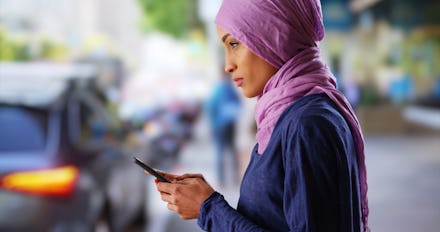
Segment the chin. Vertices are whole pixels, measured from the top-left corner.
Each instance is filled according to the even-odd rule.
[[[243,90],[243,95],[247,98],[253,98],[259,95],[258,93],[250,92]]]

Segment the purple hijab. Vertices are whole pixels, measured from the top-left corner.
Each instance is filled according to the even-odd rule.
[[[258,153],[263,154],[266,148],[277,120],[285,109],[300,98],[311,94],[324,93],[333,100],[349,125],[356,144],[360,181],[363,231],[368,231],[368,210],[366,171],[364,152],[364,143],[359,123],[353,111],[345,97],[336,88],[336,82],[333,75],[321,59],[318,44],[324,37],[324,29],[321,8],[319,0],[224,0],[216,18],[216,24],[242,42],[255,54],[279,69],[266,84],[262,94],[258,98],[255,113],[255,119],[257,123],[257,132],[256,139],[258,143]]]

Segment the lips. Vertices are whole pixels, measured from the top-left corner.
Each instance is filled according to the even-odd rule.
[[[241,87],[243,83],[243,78],[237,77],[238,78],[234,78],[232,79],[235,84],[239,87]]]

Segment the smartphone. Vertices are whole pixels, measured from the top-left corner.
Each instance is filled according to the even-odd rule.
[[[171,183],[171,181],[164,177],[164,176],[157,172],[152,168],[137,158],[135,157],[133,157],[135,163],[141,167],[146,171],[157,178],[159,181],[164,182]]]

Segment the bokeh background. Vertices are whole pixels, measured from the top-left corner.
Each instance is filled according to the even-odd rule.
[[[205,106],[215,84],[221,78],[222,49],[215,32],[214,18],[222,0],[0,0],[0,55],[1,69],[13,64],[57,65],[88,64],[94,67],[97,89],[109,114],[117,120],[125,135],[113,138],[125,152],[125,158],[129,160],[134,153],[142,153],[145,160],[164,170],[177,173],[190,172],[204,173],[209,182],[216,186],[215,167],[215,151],[205,110]],[[365,136],[369,188],[370,224],[372,231],[438,231],[440,214],[440,114],[440,2],[435,0],[321,0],[326,34],[321,44],[322,56],[337,78],[339,89],[344,92],[358,115]],[[172,213],[168,212],[155,191],[151,178],[145,176],[141,220],[123,230],[134,231],[198,231],[195,221],[182,221]],[[237,135],[241,174],[245,169],[254,141],[255,126],[253,117],[254,99],[242,99]],[[234,207],[238,198],[238,186],[232,183],[218,188]],[[0,70],[0,102],[6,91],[7,72]],[[77,228],[64,228],[58,231],[82,231]],[[16,193],[1,186],[0,192]],[[126,176],[117,180],[129,181],[132,177]],[[106,226],[95,229],[103,231],[110,230]],[[27,85],[32,80],[26,79],[21,84]],[[0,178],[9,173],[2,170]],[[129,192],[121,195],[130,199]],[[133,165],[128,168],[140,171]],[[119,189],[117,182],[112,189]]]

